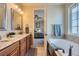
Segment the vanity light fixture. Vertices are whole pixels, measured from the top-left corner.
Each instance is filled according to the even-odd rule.
[[[16,4],[15,6],[16,10],[18,7]]]
[[[16,11],[17,9],[19,13],[22,14],[23,14],[23,11],[16,5],[15,4]]]
[[[21,11],[20,14],[23,14],[23,11]]]
[[[21,12],[21,10],[22,9],[18,8],[18,11]]]

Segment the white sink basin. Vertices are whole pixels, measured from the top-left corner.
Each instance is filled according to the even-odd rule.
[[[7,40],[0,40],[0,42],[8,42],[12,40],[9,39],[5,39]]]
[[[2,38],[0,41],[1,42],[8,42],[12,40],[12,38]]]

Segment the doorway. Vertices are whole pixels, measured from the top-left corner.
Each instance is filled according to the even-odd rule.
[[[43,45],[44,43],[44,10],[42,9],[36,9],[38,10],[34,10],[34,47],[37,47],[37,45]]]

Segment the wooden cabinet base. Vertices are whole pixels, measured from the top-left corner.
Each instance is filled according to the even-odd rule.
[[[26,53],[26,38],[25,38],[21,40],[20,41],[20,45],[19,43],[20,47],[20,56],[24,56]]]
[[[17,54],[18,57],[19,53],[18,55],[19,51],[19,42],[17,42],[13,44],[0,51],[0,56],[9,56],[16,53],[14,52],[17,51],[16,55]]]
[[[19,48],[17,48],[11,52],[8,56],[19,56]]]
[[[1,50],[0,51],[0,56],[24,56],[26,53],[27,55],[27,53],[31,47],[32,43],[31,39],[32,41],[32,39],[30,35],[26,36],[28,37],[25,37],[18,41],[7,47]]]

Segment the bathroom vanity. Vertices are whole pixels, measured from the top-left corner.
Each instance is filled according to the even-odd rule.
[[[0,19],[0,32],[1,30],[0,34],[1,38],[0,36],[0,56],[24,56],[26,53],[27,55],[27,53],[31,47],[32,43],[32,34],[31,33],[27,34],[21,33],[24,32],[23,29],[23,15],[16,9],[18,8],[13,8],[17,5],[15,4],[10,4],[2,3],[4,4],[0,4],[0,13],[1,11],[0,16],[1,14]],[[7,35],[8,32],[11,32],[11,33],[10,33]],[[15,32],[17,34],[12,33],[12,32]],[[20,7],[19,9],[21,9]],[[10,38],[9,36],[10,34]],[[11,15],[8,15],[9,14]],[[7,37],[4,37],[5,36]]]
[[[22,56],[26,55],[29,50],[30,50],[32,43],[32,35],[30,34],[24,34],[20,35],[15,35],[15,37],[13,38],[3,38],[9,40],[7,41],[0,41],[0,56]]]

